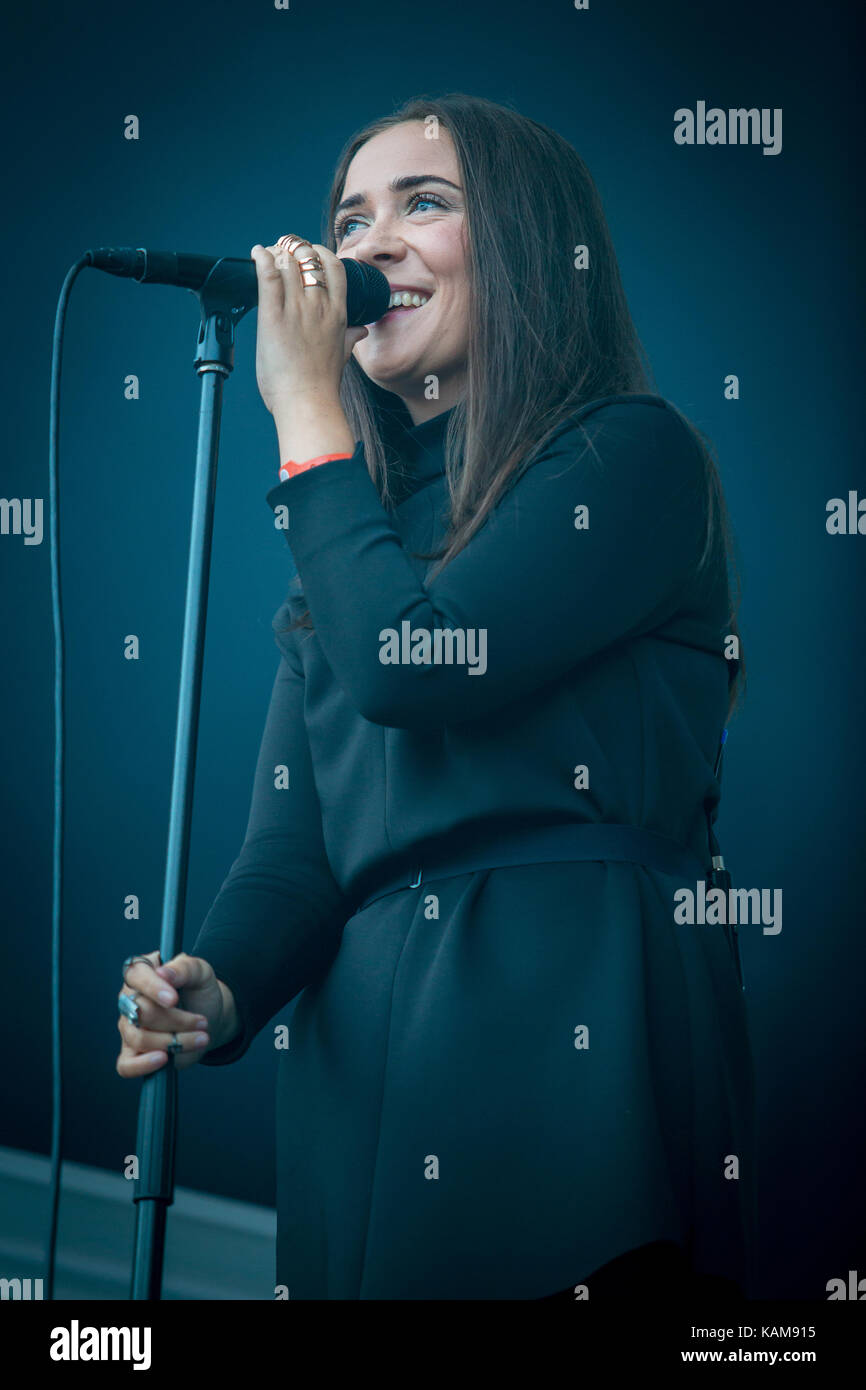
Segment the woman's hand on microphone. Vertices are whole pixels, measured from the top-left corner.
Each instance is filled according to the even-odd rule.
[[[293,257],[281,245],[256,246],[251,251],[258,277],[258,312],[256,366],[259,391],[278,428],[282,462],[291,457],[299,461],[324,453],[353,452],[355,442],[340,402],[339,391],[343,371],[356,343],[368,335],[365,327],[346,327],[346,274],[338,258],[321,244],[299,246]],[[326,288],[304,286],[298,261],[308,255],[318,255]]]
[[[125,986],[121,993],[137,995],[139,1025],[134,1025],[123,1013],[117,1016],[122,1043],[116,1066],[117,1073],[124,1078],[143,1077],[159,1070],[168,1060],[168,1047],[175,1033],[184,1051],[175,1054],[175,1068],[184,1069],[199,1061],[211,1046],[221,1046],[235,1035],[239,1026],[232,993],[216,976],[208,961],[181,953],[164,965],[159,964],[160,954],[158,950],[146,954],[145,959],[136,961],[125,970]]]

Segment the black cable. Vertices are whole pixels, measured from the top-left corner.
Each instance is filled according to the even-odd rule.
[[[718,814],[719,800],[710,808],[707,802],[708,831],[711,856],[720,857],[720,849],[714,831],[714,824]],[[720,792],[724,750],[728,737],[728,731],[726,727],[721,731],[713,775]]]
[[[739,941],[738,925],[729,920],[731,900],[731,876],[725,865],[714,829],[714,823],[718,813],[719,799],[711,808],[709,798],[705,803],[711,863],[707,876],[707,887],[721,889],[725,896],[726,907],[724,925],[724,932],[736,969],[737,977],[741,990],[745,990]],[[714,769],[714,777],[720,790],[724,748],[728,737],[728,731],[725,727],[721,733]]]
[[[45,1297],[53,1300],[60,1189],[63,1114],[62,1099],[61,1041],[62,860],[64,819],[63,790],[64,751],[64,649],[59,554],[59,483],[58,460],[60,384],[63,335],[69,292],[80,271],[92,262],[87,254],[74,263],[65,277],[58,300],[53,335],[49,425],[49,517],[52,613],[54,637],[54,728],[52,909],[51,980],[52,1070],[52,1130],[50,1168],[50,1221],[46,1255],[44,1283]]]

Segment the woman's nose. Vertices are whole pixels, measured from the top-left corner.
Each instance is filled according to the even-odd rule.
[[[405,253],[405,246],[401,240],[394,224],[390,219],[381,219],[370,224],[362,236],[354,242],[353,250],[356,258],[373,264],[382,259],[392,260],[401,258]]]

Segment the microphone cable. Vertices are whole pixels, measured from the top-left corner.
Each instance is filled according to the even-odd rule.
[[[50,573],[54,643],[54,743],[51,974],[51,1062],[52,1084],[49,1200],[50,1210],[44,1281],[46,1299],[53,1300],[54,1292],[62,1156],[63,1117],[61,1031],[62,868],[64,817],[63,784],[64,764],[64,639],[59,554],[59,481],[58,458],[62,346],[68,300],[72,285],[83,268],[91,264],[89,253],[78,259],[68,271],[59,294],[53,333],[49,419],[49,499]]]

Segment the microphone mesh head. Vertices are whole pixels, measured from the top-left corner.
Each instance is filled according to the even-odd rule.
[[[387,312],[390,300],[390,286],[385,276],[374,266],[346,258],[340,258],[346,272],[347,286],[347,326],[360,326],[374,322]]]

